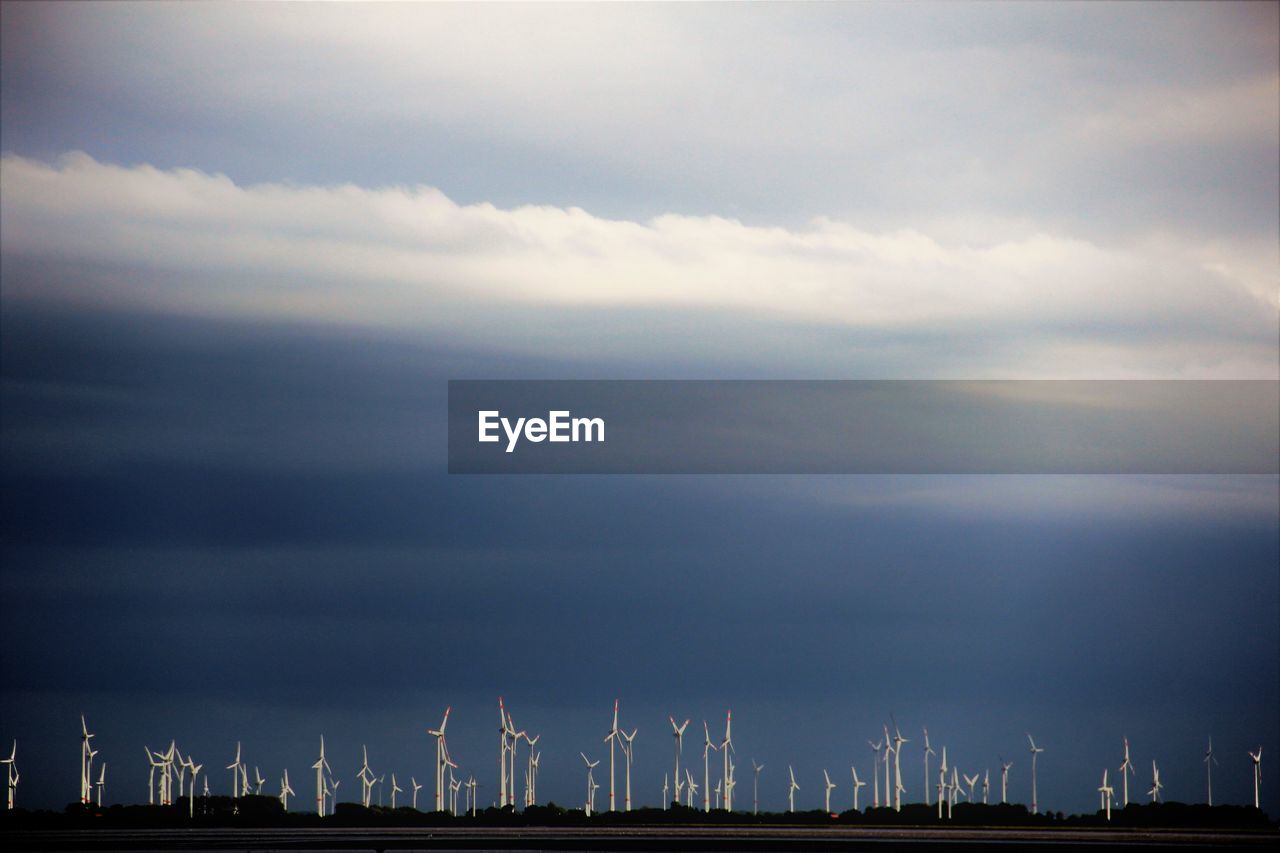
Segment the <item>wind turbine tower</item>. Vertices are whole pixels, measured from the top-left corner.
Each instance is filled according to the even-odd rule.
[[[709,727],[704,719],[704,773],[703,796],[704,812],[710,813],[711,808],[710,799],[711,789],[709,783],[709,752],[716,749],[709,736]]]
[[[241,761],[241,744],[238,740],[235,759],[232,764],[228,765],[225,769],[233,771],[233,787],[232,798],[237,800],[241,795],[241,790],[240,785],[241,777],[240,775],[242,766]]]
[[[1259,810],[1260,806],[1259,789],[1260,791],[1260,765],[1262,757],[1262,747],[1260,744],[1255,753],[1252,751],[1248,752],[1253,764],[1254,778],[1254,808]]]
[[[1128,776],[1137,774],[1131,761],[1128,741],[1126,735],[1123,739],[1124,751],[1124,756],[1123,761],[1119,768],[1122,775],[1123,805],[1127,807],[1129,803],[1128,786]]]
[[[311,767],[316,770],[316,799],[318,816],[324,817],[326,813],[325,804],[325,790],[324,777],[326,772],[332,773],[325,757],[324,737],[321,733],[320,740],[320,752],[318,760]]]
[[[675,802],[679,803],[683,784],[680,772],[680,761],[682,750],[682,740],[684,732],[691,720],[686,719],[683,724],[677,725],[673,716],[668,715],[672,727],[675,744],[675,764],[673,777]]]
[[[1219,763],[1213,755],[1212,739],[1210,735],[1207,752],[1206,750],[1204,761],[1207,770],[1208,796],[1207,803],[1211,808],[1213,804],[1212,795],[1212,765]]]
[[[438,813],[444,810],[444,773],[445,767],[449,762],[445,733],[448,718],[452,707],[448,706],[443,716],[442,721],[438,729],[428,729],[428,734],[436,738],[435,782],[436,786],[434,809]],[[505,751],[506,738],[505,733],[505,719],[504,717],[503,738],[503,746]],[[501,755],[504,772],[506,766],[505,757]],[[500,697],[500,713],[502,708]],[[505,793],[505,787],[501,790]]]
[[[764,769],[764,764],[758,765],[752,760],[754,774],[753,785],[753,815],[758,815],[758,783],[760,772]]]
[[[195,764],[190,754],[187,755],[186,764],[191,773],[191,782],[188,793],[189,801],[189,818],[194,818],[194,796],[196,785],[196,779],[203,765],[201,764]],[[206,775],[205,782],[205,788],[207,793],[208,780]]]
[[[868,739],[867,743],[873,752],[873,808],[879,808],[880,804],[879,799],[879,756],[883,741],[878,741],[874,742]]]
[[[634,729],[629,735],[623,731],[618,732],[622,742],[620,746],[624,756],[625,764],[625,780],[624,811],[631,812],[631,769],[633,753],[633,741],[639,729]]]
[[[1031,735],[1027,732],[1027,736],[1030,744],[1030,749],[1032,760],[1032,814],[1038,814],[1038,806],[1036,780],[1036,762],[1038,754],[1044,751],[1043,748],[1037,747]]]
[[[295,793],[289,783],[288,772],[287,767],[283,772],[279,797],[282,804],[283,809],[287,814],[288,808],[288,797]]]
[[[946,780],[947,770],[947,750],[944,745],[941,758],[941,763],[939,769],[939,779],[937,785],[937,796],[938,820],[942,819],[944,800],[946,797],[947,784]]]
[[[501,695],[499,699],[500,733],[500,757],[499,808],[506,806],[507,792],[507,765],[508,737],[509,724]],[[443,811],[443,769],[438,766],[437,773],[437,786],[436,811]]]
[[[930,746],[927,728],[923,728],[924,746],[924,755],[923,759],[924,767],[924,799],[926,807],[930,805],[929,798],[929,756],[936,753]]]
[[[1104,767],[1104,772],[1101,784],[1098,789],[1101,799],[1101,808],[1105,810],[1106,820],[1110,822],[1111,816],[1111,801],[1113,793],[1113,789],[1108,783],[1108,769]]]
[[[88,732],[85,715],[81,714],[82,726],[82,743],[80,777],[80,800],[82,804],[91,804],[91,790],[92,786],[91,775],[92,750],[89,742],[95,735]]]
[[[16,795],[16,790],[20,777],[16,765],[16,740],[14,740],[10,755],[7,759],[0,760],[0,763],[6,765],[7,787],[7,810],[11,811],[15,809]]]
[[[594,799],[594,791],[596,787],[593,776],[593,770],[599,764],[599,760],[592,762],[584,755],[586,754],[579,752],[586,766],[587,770],[587,796],[584,805],[585,816],[590,817],[592,813],[592,807]]]
[[[891,778],[889,760],[890,756],[893,752],[893,747],[886,724],[884,727],[884,755],[883,759],[884,763],[884,807],[889,808],[891,804]]]
[[[724,809],[728,812],[732,812],[732,771],[730,754],[733,750],[733,743],[731,737],[731,721],[732,717],[731,709],[727,711],[726,721],[725,736],[720,745],[724,760],[723,778],[724,782]]]
[[[895,811],[901,812],[901,795],[905,792],[905,788],[902,783],[902,777],[900,763],[901,745],[910,741],[902,736],[896,724],[896,720],[893,720],[895,725],[894,744],[894,764],[895,774],[894,805]]]
[[[614,747],[620,735],[618,727],[618,710],[619,700],[615,698],[612,726],[603,740],[610,745],[610,773],[609,812],[615,811],[615,785],[614,762]]]

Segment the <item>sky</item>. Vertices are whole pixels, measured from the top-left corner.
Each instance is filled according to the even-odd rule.
[[[849,764],[870,776],[872,740],[892,716],[903,729],[906,799],[921,798],[922,727],[966,774],[1012,759],[1011,799],[1029,800],[1027,731],[1036,735],[1042,807],[1091,812],[1102,767],[1117,767],[1128,735],[1144,792],[1156,759],[1170,800],[1201,801],[1206,740],[1213,735],[1215,802],[1251,800],[1250,748],[1280,744],[1280,484],[1275,476],[468,476],[445,473],[448,379],[1280,379],[1280,3],[591,5],[3,3],[0,32],[0,741],[19,740],[20,804],[57,809],[75,797],[81,711],[108,766],[106,801],[145,800],[143,748],[177,743],[209,768],[231,763],[236,740],[275,789],[284,766],[301,793],[323,731],[343,799],[354,799],[362,743],[375,770],[430,781],[433,727],[448,705],[451,754],[494,795],[494,719],[500,694],[520,726],[542,734],[541,797],[578,806],[585,780],[578,751],[600,759],[615,697],[636,738],[635,799],[656,805],[673,756],[668,714],[708,721],[716,737],[732,707],[741,805],[752,759],[762,762],[761,808],[784,808],[788,763],[801,783],[797,806],[820,807],[824,767],[850,801]],[[1264,807],[1280,813],[1278,786],[1263,785]],[[686,735],[684,758],[695,765],[701,737]]]

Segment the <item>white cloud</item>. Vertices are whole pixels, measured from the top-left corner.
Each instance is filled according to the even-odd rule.
[[[27,98],[34,140],[57,138],[41,121],[67,103],[79,126],[102,130],[60,146],[88,148],[109,139],[119,146],[99,156],[192,165],[269,178],[396,180],[442,186],[459,198],[542,202],[550,185],[561,205],[590,202],[615,214],[645,217],[666,210],[716,212],[766,222],[828,214],[876,231],[917,226],[931,218],[1034,219],[1036,229],[1106,242],[1115,233],[1275,234],[1274,149],[1280,142],[1274,8],[1268,4],[856,4],[528,4],[319,4],[77,4],[9,10],[6,64],[13,100]],[[47,104],[19,84],[34,92],[57,91],[63,96]]]
[[[563,345],[596,332],[572,317],[579,310],[609,313],[626,346],[662,353],[673,345],[671,329],[696,312],[817,331],[927,338],[935,347],[955,338],[982,340],[986,354],[938,365],[935,373],[1016,376],[1277,376],[1277,260],[1272,247],[1187,245],[1155,237],[1123,250],[1041,232],[988,245],[944,241],[913,229],[876,233],[823,217],[801,228],[755,226],[724,218],[668,214],[643,222],[602,219],[576,207],[460,205],[431,187],[238,185],[225,177],[196,171],[114,166],[74,153],[54,165],[7,155],[1,165],[4,253],[163,272],[165,287],[149,276],[55,285],[6,281],[5,298],[52,297],[162,305],[176,310],[444,330],[472,341],[494,341],[494,318],[506,312],[532,312],[566,322]],[[731,335],[723,346],[751,360],[755,341]],[[645,310],[657,328],[630,328],[626,311]],[[700,343],[674,343],[695,353]]]

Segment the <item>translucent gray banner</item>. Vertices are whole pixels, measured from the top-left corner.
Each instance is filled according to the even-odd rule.
[[[812,381],[461,380],[449,382],[448,456],[450,473],[691,474],[1273,474],[1280,472],[1280,383],[1268,380],[1218,381]]]

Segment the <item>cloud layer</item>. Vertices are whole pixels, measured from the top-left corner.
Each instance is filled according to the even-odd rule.
[[[454,335],[466,344],[497,343],[492,323],[507,312],[529,312],[565,322],[562,340],[600,321],[617,330],[622,351],[651,356],[682,347],[691,358],[706,341],[684,342],[678,319],[704,311],[754,324],[887,336],[910,350],[915,336],[935,343],[981,330],[990,343],[1010,348],[957,363],[930,366],[920,354],[904,359],[912,370],[970,374],[1054,377],[1169,376],[1276,378],[1276,291],[1270,285],[1280,274],[1273,252],[1226,254],[1214,248],[1150,240],[1121,249],[1043,233],[994,243],[947,242],[913,230],[872,233],[825,217],[798,228],[752,226],[731,219],[668,214],[643,222],[604,219],[576,207],[460,205],[433,187],[247,185],[195,170],[116,166],[74,153],[52,165],[10,154],[2,160],[4,245],[6,256],[89,263],[145,273],[29,284],[6,281],[6,297],[161,307],[186,313],[365,324]],[[721,348],[749,362],[753,341],[726,337]],[[572,347],[571,343],[524,338],[516,331],[512,344]],[[645,329],[631,327],[628,312],[645,312],[654,322]]]

